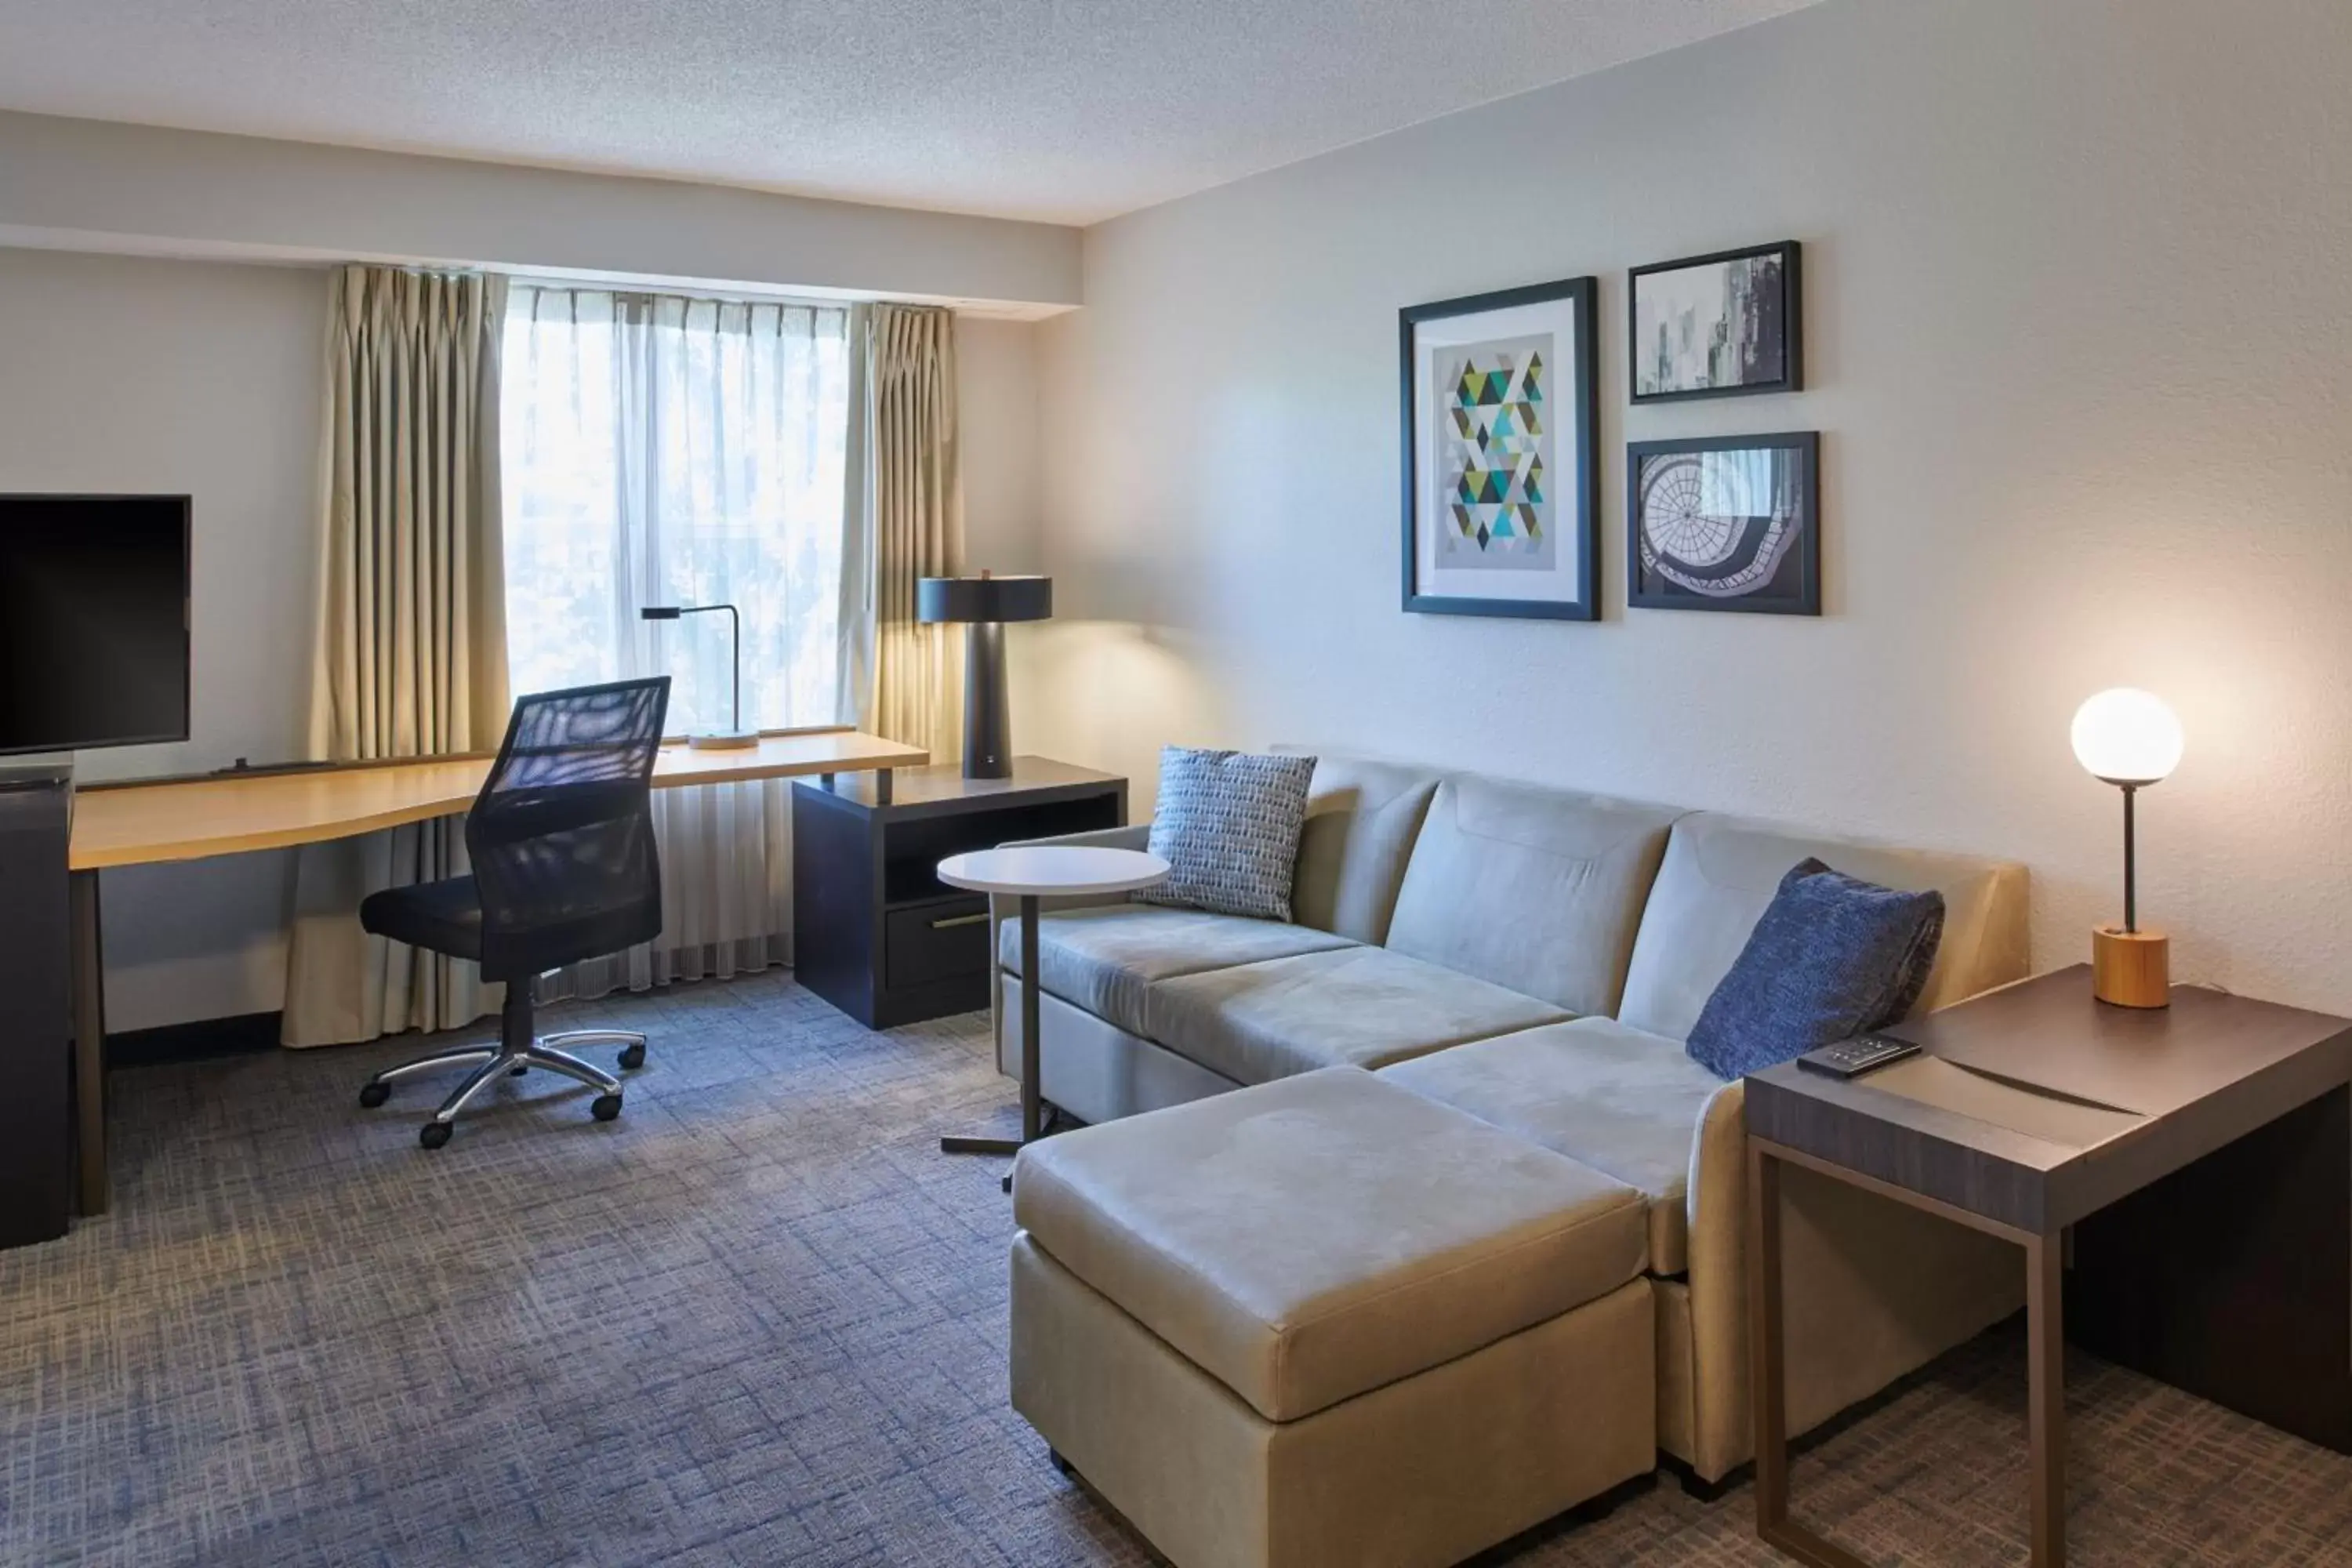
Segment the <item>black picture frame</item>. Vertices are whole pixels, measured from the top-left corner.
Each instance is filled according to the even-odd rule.
[[[1600,619],[1600,447],[1597,395],[1597,279],[1589,276],[1410,306],[1399,310],[1402,490],[1402,608],[1409,613],[1593,621]],[[1573,550],[1581,593],[1574,599],[1501,598],[1423,593],[1418,584],[1419,437],[1415,395],[1419,380],[1416,329],[1426,322],[1554,302],[1567,300],[1575,331],[1570,368],[1572,410],[1566,423],[1553,422],[1554,437],[1565,435],[1575,443],[1577,478],[1568,489],[1555,489],[1554,531],[1568,526],[1559,546]]]
[[[1638,405],[1723,397],[1757,395],[1800,391],[1803,388],[1801,242],[1790,240],[1655,263],[1629,269],[1627,294],[1627,383],[1631,402]],[[1780,262],[1779,295],[1775,303],[1782,341],[1782,373],[1779,377],[1731,384],[1644,393],[1642,389],[1642,333],[1640,323],[1643,279],[1674,272],[1717,267],[1765,257],[1778,257]]]
[[[1736,437],[1664,439],[1627,444],[1625,478],[1627,599],[1629,608],[1693,610],[1818,616],[1822,614],[1821,567],[1821,433],[1808,431]],[[1798,489],[1794,536],[1782,546],[1770,579],[1752,591],[1713,595],[1674,582],[1644,565],[1643,534],[1646,461],[1654,458],[1746,451],[1788,452],[1793,456]],[[1736,548],[1753,549],[1757,537],[1750,530]]]

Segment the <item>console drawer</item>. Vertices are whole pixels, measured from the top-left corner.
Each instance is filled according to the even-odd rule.
[[[919,904],[890,911],[886,915],[886,983],[892,987],[919,984],[949,977],[984,973],[990,962],[988,899],[977,895]]]

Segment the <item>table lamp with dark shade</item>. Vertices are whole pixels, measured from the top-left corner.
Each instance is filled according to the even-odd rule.
[[[2120,687],[2101,692],[2084,702],[2073,720],[2070,738],[2078,761],[2090,774],[2122,790],[2124,812],[2124,909],[2121,925],[2103,925],[2094,930],[2094,994],[2100,1001],[2119,1006],[2158,1008],[2169,1005],[2168,941],[2162,933],[2140,929],[2137,910],[2135,804],[2137,793],[2163,780],[2178,766],[2183,752],[2183,731],[2174,712],[2153,693]]]
[[[1048,619],[1052,614],[1052,579],[1036,575],[997,576],[985,573],[977,577],[922,578],[918,583],[917,619],[924,624],[962,623],[967,628],[963,776],[976,780],[1010,777],[1012,760],[1003,634],[1003,623]]]
[[[640,618],[646,621],[675,621],[684,616],[723,611],[729,615],[732,630],[731,651],[731,725],[725,730],[709,729],[688,733],[688,745],[695,749],[740,749],[757,746],[760,737],[756,731],[743,728],[740,710],[740,615],[733,604],[720,603],[704,605],[643,605]]]

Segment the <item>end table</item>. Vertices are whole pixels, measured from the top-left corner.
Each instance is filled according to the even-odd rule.
[[[944,1152],[1011,1154],[1042,1135],[1044,1101],[1040,1081],[1039,917],[1041,898],[1048,896],[1098,895],[1129,891],[1154,885],[1171,875],[1168,861],[1144,852],[1104,847],[1045,845],[999,848],[956,855],[940,863],[937,874],[941,882],[984,894],[1018,896],[1021,923],[1022,1051],[1022,1131],[1018,1140],[975,1136],[943,1136],[940,1145]]]
[[[1779,1195],[1783,1167],[1796,1165],[2016,1243],[2022,1248],[2028,1297],[2031,1556],[2037,1568],[2065,1562],[2063,1344],[2068,1336],[2093,1352],[2341,1451],[2352,1451],[2352,1021],[2191,986],[2175,987],[2166,1009],[2116,1008],[2095,1000],[2087,964],[2018,983],[1885,1032],[1919,1043],[1922,1054],[1848,1081],[1783,1065],[1747,1078],[1750,1349],[1759,1536],[1813,1568],[1861,1568],[1860,1561],[1790,1516]]]

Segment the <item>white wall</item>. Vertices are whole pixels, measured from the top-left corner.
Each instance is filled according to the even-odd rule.
[[[1045,571],[1038,339],[1042,324],[961,319],[958,325],[960,458],[965,491],[966,571],[1017,574]],[[1045,700],[1036,656],[1051,623],[1016,625],[1007,627],[1006,656],[1013,741],[1016,755],[1044,751],[1036,711]]]
[[[84,779],[208,770],[246,755],[257,763],[299,755],[310,661],[315,563],[312,534],[326,277],[316,269],[191,263],[0,249],[0,490],[190,493],[193,497],[193,704],[190,742],[80,753],[76,767]],[[265,853],[200,864],[109,871],[101,884],[109,963],[109,1025],[117,1029],[276,1009],[283,994],[283,934],[291,858]]]
[[[2066,722],[2081,698],[2107,684],[2146,684],[2173,700],[2189,734],[2184,766],[2143,804],[2144,912],[2176,931],[2176,973],[2294,1002],[2352,1009],[2352,413],[2350,6],[2321,0],[1832,0],[1752,29],[1428,124],[1089,230],[1084,311],[1043,327],[1048,564],[1060,594],[1024,742],[1133,773],[1143,807],[1159,742],[1302,740],[2021,858],[2035,873],[2036,960],[2050,966],[2087,957],[2084,928],[2116,912],[2118,800],[2072,762]],[[1411,616],[1399,611],[1396,315],[1401,305],[1586,273],[1601,276],[1605,620],[1595,626]],[[1824,430],[1826,616],[1819,621],[1623,609],[1622,450],[1627,438],[1792,428]],[[1785,237],[1806,244],[1808,392],[1633,411],[1623,400],[1626,267]]]
[[[1043,546],[1040,495],[1036,327],[1027,323],[963,318],[957,325],[959,454],[963,483],[968,570],[1006,574],[1041,570]]]
[[[205,771],[246,755],[258,764],[299,755],[309,688],[314,595],[316,465],[327,274],[315,268],[194,262],[0,248],[0,490],[182,491],[194,495],[194,706],[189,743],[80,753],[79,773],[95,779]],[[270,853],[104,874],[110,1027],[121,1030],[278,1009],[292,857]],[[973,561],[1003,570],[1034,569],[1037,532],[1034,328],[1021,322],[966,320],[958,326],[967,516]]]
[[[594,174],[0,111],[0,244],[52,246],[76,250],[477,266],[806,291],[823,289],[890,297],[977,300],[1046,314],[1077,302],[1078,235],[1066,226],[915,211],[670,181]]]

